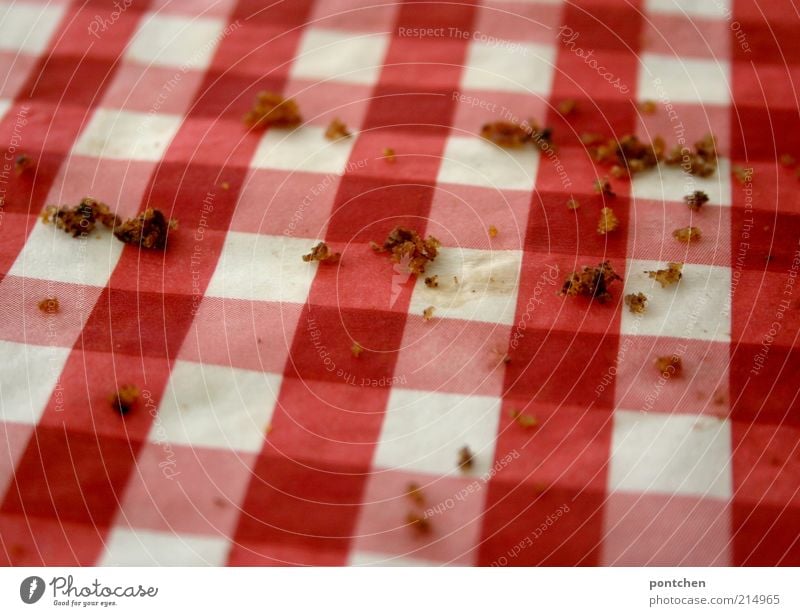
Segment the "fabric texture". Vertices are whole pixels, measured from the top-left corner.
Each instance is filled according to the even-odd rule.
[[[634,0],[402,2],[355,0],[136,0],[119,3],[21,0],[0,3],[0,143],[4,149],[0,197],[0,561],[8,565],[800,565],[800,404],[798,400],[800,223],[794,157],[800,157],[796,84],[800,59],[796,10],[787,2]],[[610,177],[615,196],[596,193],[593,183],[611,170],[594,162],[584,133],[617,139],[628,133],[687,147],[711,132],[717,139],[718,170],[703,179],[663,165],[627,179]],[[163,251],[124,245],[103,227],[77,239],[38,219],[47,204],[75,204],[88,195],[104,202],[125,219],[153,206],[180,222]],[[400,225],[440,239],[440,254],[419,277],[370,247]],[[530,119],[552,129],[553,149],[502,149],[480,137],[482,124]],[[249,130],[242,120],[261,90],[296,100],[304,121],[297,129]],[[569,273],[608,261],[619,275],[607,303],[557,293]],[[308,263],[301,258],[321,239],[342,255],[339,263]],[[685,263],[679,284],[663,287],[647,275],[671,262]],[[120,415],[109,400],[125,384],[141,392],[128,414]],[[653,362],[673,354],[681,358],[681,372],[664,379]],[[348,125],[353,137],[331,142],[323,135],[334,117]],[[620,225],[607,235],[596,231],[602,206],[611,207]],[[631,313],[622,297],[641,291],[649,298],[644,314]],[[700,240],[681,244],[671,232],[690,225],[702,230]],[[698,189],[710,200],[695,212],[682,199]],[[38,308],[45,298],[58,298],[58,312]]]

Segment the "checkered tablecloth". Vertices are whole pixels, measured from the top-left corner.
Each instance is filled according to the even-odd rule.
[[[799,287],[800,184],[788,155],[800,158],[798,13],[790,1],[708,0],[466,0],[455,2],[356,0],[19,0],[0,2],[0,197],[0,562],[16,565],[133,564],[800,565]],[[662,136],[670,146],[715,134],[720,154],[718,173],[700,180],[668,166],[612,182],[617,197],[597,195],[592,182],[609,171],[596,165],[580,137],[584,134]],[[104,229],[78,240],[37,219],[47,204],[74,204],[88,194],[107,203],[124,218],[153,205],[180,221],[164,252],[123,245]],[[439,275],[436,289],[368,247],[400,224],[439,238],[443,249],[425,275]],[[554,151],[500,149],[479,137],[484,122],[529,119],[553,128]],[[295,130],[249,131],[241,119],[263,89],[296,99],[305,122]],[[605,305],[556,293],[569,272],[607,260],[622,276]],[[663,288],[645,275],[671,261],[685,262],[681,283]],[[301,258],[320,239],[343,254],[339,264],[305,263]],[[108,399],[122,385],[138,386],[141,398],[122,417]],[[652,362],[671,353],[682,357],[682,375],[663,380]],[[602,236],[595,230],[604,201],[621,221],[618,230]],[[354,136],[334,143],[324,138],[325,127],[338,116]],[[643,316],[630,313],[621,297],[640,290],[650,298]],[[701,241],[681,245],[670,233],[691,224],[703,232]],[[681,201],[692,190],[705,190],[711,201],[694,213]],[[474,455],[471,469],[458,469],[459,450],[466,445]],[[57,296],[61,310],[43,314],[37,303]],[[24,153],[36,163],[18,175],[13,161]],[[564,116],[560,104],[572,98],[578,107]]]

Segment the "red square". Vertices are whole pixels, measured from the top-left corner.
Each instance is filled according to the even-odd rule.
[[[736,130],[731,136],[731,157],[737,160],[771,162],[784,153],[795,155],[800,151],[800,120],[797,116],[796,109],[769,108],[765,106],[737,106]],[[750,166],[750,161],[743,166]]]
[[[372,100],[364,124],[364,130],[395,128],[402,128],[405,132],[420,135],[443,138],[448,133],[455,111],[455,104],[452,99],[452,91],[458,83],[445,84],[437,90],[426,91],[422,88],[413,87],[413,81],[402,86],[392,83],[380,83],[375,87]],[[393,60],[391,46],[385,62],[403,62],[402,57]],[[394,147],[387,143],[382,147]]]
[[[138,459],[137,472],[132,475],[121,508],[121,514],[128,524],[137,529],[148,529],[179,534],[184,533],[209,536],[232,537],[240,514],[240,507],[248,485],[255,455],[197,447],[184,447],[172,445],[167,449],[158,443],[148,443],[143,449]],[[169,468],[169,474],[164,473]]]
[[[797,332],[800,327],[800,314],[795,307],[798,303],[794,296],[797,287],[786,286],[789,281],[788,275],[791,257],[788,251],[778,258],[786,263],[786,268],[781,271],[765,271],[766,261],[757,270],[758,256],[754,256],[750,261],[754,268],[736,270],[731,323],[732,328],[731,341],[747,343],[755,348],[756,353],[762,351],[762,345],[767,347],[766,358],[770,353],[770,347],[777,346],[788,348],[795,346]],[[777,364],[771,364],[774,375],[781,367]],[[752,243],[751,250],[759,251],[759,244]],[[765,372],[766,368],[759,369],[754,365],[757,372]],[[791,294],[784,294],[788,287]],[[781,243],[781,248],[787,244]]]
[[[717,151],[720,156],[729,156],[731,149],[731,112],[729,107],[705,103],[701,105],[695,104],[684,104],[670,101],[674,111],[670,112],[661,101],[655,101],[657,104],[655,113],[646,114],[637,109],[636,124],[636,134],[644,141],[651,142],[658,136],[664,137],[668,150],[677,144],[678,138],[682,133],[687,142],[693,143],[709,133],[715,137]],[[680,123],[676,122],[672,113],[677,113]],[[727,182],[729,178],[720,178],[720,182]]]
[[[456,90],[449,96],[454,102],[454,116],[452,122],[454,136],[465,136],[480,137],[481,129],[484,124],[499,121],[513,121],[520,123],[524,120],[541,125],[545,123],[548,111],[548,103],[544,98],[525,93],[506,91]]]
[[[116,512],[131,471],[134,467],[139,444],[118,439],[100,438],[96,435],[66,431],[63,427],[53,428],[38,427],[35,431],[26,451],[17,467],[15,478],[7,493],[2,506],[3,512],[48,518],[62,522],[91,524],[97,527],[109,527]]]
[[[345,465],[352,464],[367,468],[372,460],[376,443],[379,438],[385,408],[389,393],[387,388],[348,382],[335,383],[310,379],[286,378],[283,382],[268,436],[269,444],[267,451],[276,451],[290,459],[299,459],[314,451],[314,460],[333,465]]]
[[[391,41],[380,77],[380,82],[383,87],[407,88],[409,84],[415,84],[415,92],[449,92],[449,88],[457,88],[466,59],[467,43],[462,39],[445,36],[432,38],[417,38],[406,36],[395,36]]]
[[[391,29],[395,22],[398,9],[398,5],[392,4],[377,4],[372,0],[317,0],[314,5],[311,21],[318,27],[328,29],[340,29],[348,32],[371,33],[385,32]]]
[[[40,220],[38,216],[34,215],[20,214],[6,211],[0,217],[0,224],[4,230],[4,235],[3,242],[0,242],[0,281],[3,278],[17,259],[26,242],[29,233],[33,225],[40,224]],[[17,283],[9,283],[15,286]]]
[[[800,507],[800,490],[798,490],[798,477],[800,477],[800,461],[796,454],[797,444],[800,440],[800,429],[789,425],[759,424],[747,424],[736,422],[732,423],[732,436],[734,493],[738,503],[753,503],[759,506],[792,507]]]
[[[0,71],[5,76],[2,84],[0,84],[0,98],[12,100],[22,92],[21,88],[27,82],[29,74],[38,64],[38,59],[33,56],[25,55],[20,52],[2,51],[0,54]]]
[[[301,315],[286,368],[285,376],[327,381],[334,383],[362,383],[364,379],[381,382],[393,376],[405,319],[404,314],[353,309],[342,309],[306,304]],[[355,340],[364,349],[359,357],[354,356],[351,349]],[[390,381],[378,387],[391,387]]]
[[[238,19],[263,21],[267,23],[280,25],[286,30],[292,29],[291,27],[304,25],[307,21],[314,3],[313,0],[280,0],[265,5],[262,0],[238,0],[230,20],[234,21]]]
[[[258,557],[267,559],[293,553],[303,559],[297,564],[342,564],[349,550],[355,528],[366,478],[365,469],[352,465],[320,465],[270,456],[263,456],[257,461],[249,488],[242,507],[242,512],[234,541],[241,546],[231,556],[232,564],[241,564],[242,558],[235,553],[252,545],[256,552],[246,559],[252,562]]]
[[[83,57],[79,55],[52,55],[41,60],[39,65],[31,74],[23,90],[39,103],[47,103],[60,106],[66,101],[83,115],[87,110],[97,106],[111,80],[112,68],[112,61],[91,56]],[[78,36],[80,40],[89,43],[94,39],[83,30]],[[127,38],[105,37],[116,40],[117,44],[126,42]],[[59,123],[61,120],[61,114],[59,110]],[[53,138],[53,142],[61,142]]]
[[[539,492],[527,484],[509,484],[503,481],[490,481],[478,563],[482,566],[591,566],[599,564],[603,533],[603,511],[605,495],[594,491],[575,492],[556,488]]]
[[[85,4],[68,6],[58,28],[51,37],[51,43],[54,54],[79,59],[106,59],[106,67],[98,76],[108,78],[107,71],[124,55],[126,47],[141,22],[143,11],[137,3],[129,3],[125,10],[120,10],[112,3],[93,2],[90,9]]]
[[[0,513],[0,562],[0,566],[28,567],[55,566],[69,567],[94,566],[104,546],[105,534],[104,529],[88,525],[26,515]]]
[[[745,422],[773,423],[800,426],[800,398],[797,394],[797,383],[790,375],[797,374],[800,369],[800,349],[791,349],[777,345],[767,346],[766,353],[761,343],[749,344],[741,343],[731,350],[730,385],[731,410],[733,419]],[[734,319],[738,311],[734,307]]]
[[[124,63],[117,70],[103,98],[102,104],[103,108],[121,109],[143,113],[173,114],[182,115],[189,108],[202,81],[204,75],[198,71],[178,71],[172,67],[164,67],[152,64],[146,65],[131,63]]]
[[[229,72],[246,77],[250,80],[266,77],[273,79],[286,79],[297,49],[302,32],[302,29],[289,29],[278,23],[271,23],[260,19],[252,20],[244,20],[238,21],[238,26],[219,42],[210,67],[212,71],[222,76]]]
[[[4,444],[5,454],[0,459],[0,494],[5,494],[6,490],[12,481],[14,476],[15,468],[25,451],[30,438],[34,429],[32,425],[7,421],[2,421],[0,424],[0,438]]]
[[[91,351],[163,358],[174,358],[179,350],[192,319],[192,298],[187,295],[163,294],[144,292],[140,293],[106,288],[102,293],[86,325],[76,348]]]
[[[350,155],[351,170],[348,175],[374,179],[380,178],[386,186],[401,187],[410,192],[420,184],[435,183],[445,146],[445,136],[437,130],[434,135],[426,130],[424,134],[415,127],[398,127],[398,129],[374,130],[365,131],[359,134]],[[395,151],[394,160],[388,160],[383,153],[388,146]]]
[[[736,501],[733,505],[733,536],[734,566],[800,566],[800,509],[793,507],[745,503]]]
[[[557,3],[551,3],[546,1],[525,3],[503,0],[483,0],[475,21],[474,30],[477,36],[486,35],[504,41],[518,41],[552,45],[553,34],[561,24],[562,7]]]
[[[731,22],[725,19],[705,19],[696,15],[655,13],[651,11],[642,23],[642,52],[649,52],[677,58],[705,58],[716,61],[725,61],[730,59],[731,39]],[[720,17],[722,17],[722,7],[720,7]]]
[[[144,441],[148,433],[162,393],[169,375],[169,365],[165,359],[74,350],[69,356],[59,379],[62,390],[52,396],[44,410],[40,425],[57,429],[67,429],[94,435],[98,438]],[[130,411],[123,416],[109,399],[124,385],[134,385],[140,390],[140,396]]]
[[[316,126],[322,126],[327,127],[334,118],[338,118],[345,123],[349,130],[353,133],[361,128],[371,101],[372,93],[372,86],[350,83],[339,82],[332,80],[310,81],[299,79],[292,79],[287,82],[285,89],[285,96],[292,98],[298,103],[305,123]]]
[[[397,27],[407,29],[419,28],[424,29],[432,29],[444,28],[447,32],[449,28],[457,28],[462,31],[470,30],[476,13],[475,0],[468,0],[462,3],[454,4],[431,3],[424,0],[411,0],[401,5],[397,20]]]
[[[795,212],[787,213],[764,208],[746,209],[742,207],[733,207],[732,214],[731,238],[734,244],[734,266],[760,273],[773,272],[779,276],[775,281],[783,281],[776,290],[762,285],[758,290],[758,294],[771,296],[783,291],[783,287],[794,262],[800,235],[800,213]]]
[[[592,114],[594,121],[594,129],[589,132],[605,132],[597,129],[607,123],[614,128],[614,132],[624,134],[634,115],[634,108],[630,101],[636,94],[639,60],[627,51],[603,49],[589,44],[590,34],[601,32],[605,28],[595,28],[585,31],[576,30],[572,35],[568,29],[561,29],[557,34],[557,67],[554,72],[553,95],[575,98],[583,108],[582,114]],[[608,104],[609,116],[598,114],[595,105],[601,105],[600,101],[617,104]],[[618,113],[620,120],[624,120],[627,114],[627,122],[620,125],[612,124]],[[617,32],[608,32],[613,36],[617,36]],[[579,38],[575,39],[575,34],[579,34]]]

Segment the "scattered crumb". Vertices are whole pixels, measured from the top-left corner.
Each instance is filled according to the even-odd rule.
[[[597,178],[594,183],[594,189],[597,193],[606,195],[610,197],[616,196],[616,194],[613,190],[610,183],[608,176],[604,178]]]
[[[310,253],[302,256],[303,261],[308,262],[315,261],[320,262],[337,263],[340,259],[340,253],[336,252],[337,253],[332,252],[329,247],[325,242],[320,242],[313,247]]]
[[[571,197],[572,198],[568,199],[566,204],[568,209],[572,210],[576,210],[580,207],[580,203],[575,199]]]
[[[416,532],[421,535],[429,534],[431,530],[431,525],[429,520],[422,515],[413,512],[409,512],[406,517],[406,523],[413,527]]]
[[[601,134],[585,132],[580,135],[580,139],[583,144],[587,146],[592,146],[604,140]]]
[[[624,299],[626,304],[629,308],[631,313],[645,313],[647,298],[643,293],[639,292],[625,295]]]
[[[669,356],[661,356],[656,358],[655,365],[660,373],[665,376],[679,376],[682,369],[682,361],[680,357],[673,355]]]
[[[38,307],[40,311],[46,314],[54,314],[60,312],[60,304],[58,298],[54,297],[49,297],[42,300],[38,303]]]
[[[346,125],[338,118],[334,118],[327,127],[325,134],[325,138],[332,141],[348,138],[352,136]]]
[[[732,173],[735,178],[739,183],[744,184],[752,181],[754,173],[754,168],[750,167],[743,167],[739,165],[735,165],[732,169]]]
[[[427,322],[428,321],[429,321],[433,318],[433,314],[436,307],[430,306],[423,310],[423,320]]]
[[[558,106],[559,112],[563,115],[568,115],[574,112],[577,107],[577,102],[573,99],[564,99]]]
[[[575,296],[579,295],[596,298],[601,304],[613,298],[608,291],[608,287],[612,282],[622,279],[613,269],[607,260],[596,267],[584,267],[582,272],[574,272],[566,278],[562,286],[561,295]]]
[[[678,145],[674,147],[666,157],[665,162],[669,165],[682,167],[688,173],[702,177],[707,177],[711,175],[716,171],[718,162],[715,138],[710,133],[694,144],[694,149],[689,148]]]
[[[521,426],[526,429],[536,427],[539,423],[537,419],[530,415],[524,414],[520,411],[516,409],[512,409],[510,412],[511,418],[517,422]]]
[[[34,166],[34,161],[31,157],[26,154],[21,154],[15,159],[14,168],[15,174],[19,176],[30,169]]]
[[[671,262],[667,264],[667,269],[661,269],[654,271],[645,271],[651,279],[654,279],[660,283],[663,288],[678,282],[682,277],[682,270],[683,264],[680,263]]]
[[[173,219],[168,219],[160,210],[148,207],[145,211],[117,226],[114,230],[115,237],[125,243],[139,246],[148,249],[152,248],[165,249],[169,231],[177,229],[177,221]]]
[[[496,227],[494,225],[490,225],[488,229],[488,234],[490,238],[494,238],[498,235],[498,231]]]
[[[618,163],[627,170],[630,175],[655,167],[663,158],[666,147],[663,138],[656,136],[651,143],[642,142],[636,135],[625,135],[618,141],[613,149]],[[613,142],[607,144],[612,147]]]
[[[453,280],[455,285],[458,285],[459,283],[457,276],[453,276]]]
[[[393,163],[396,161],[395,150],[388,147],[383,149],[382,154],[387,163]]]
[[[225,181],[222,181],[220,185],[221,189],[226,191],[230,189],[230,185],[229,182]]]
[[[597,232],[603,235],[616,229],[619,225],[619,221],[611,208],[603,207],[600,212],[600,217],[597,228]]]
[[[426,286],[429,288],[438,288],[439,285],[438,280],[438,275],[432,275],[434,276],[426,277],[424,281]]]
[[[407,485],[406,494],[411,501],[420,506],[424,505],[425,501],[425,498],[420,486],[416,482],[412,482]]]
[[[640,111],[644,114],[650,115],[654,114],[657,110],[657,105],[655,101],[651,100],[645,100],[640,102],[638,106]]]
[[[52,205],[46,207],[41,216],[44,223],[53,223],[58,228],[77,237],[91,233],[98,222],[109,228],[114,229],[120,222],[120,218],[111,212],[109,206],[92,198],[86,197],[77,205],[71,208],[67,206],[60,207]]]
[[[672,235],[679,241],[685,243],[689,243],[700,239],[702,235],[701,231],[698,227],[687,226],[687,227],[674,230]]]
[[[259,129],[270,127],[296,127],[303,121],[297,103],[291,99],[284,99],[281,95],[261,90],[256,96],[256,100],[253,107],[244,117],[244,122],[252,128]]]
[[[694,211],[698,211],[703,205],[709,201],[708,195],[704,192],[698,190],[688,195],[684,196],[684,201],[690,209]]]
[[[363,347],[357,342],[354,341],[351,347],[351,352],[353,356],[353,357],[358,358],[360,357],[363,351]]]
[[[481,128],[481,137],[501,147],[510,148],[520,148],[530,143],[541,149],[544,146],[549,146],[551,142],[551,129],[547,128],[541,129],[534,121],[527,121],[519,124],[507,121],[496,121],[491,123],[484,124]]]
[[[138,398],[140,393],[137,387],[132,385],[123,385],[117,392],[111,395],[110,401],[113,408],[123,415],[127,414],[132,408]]]
[[[783,154],[779,157],[779,161],[781,165],[789,167],[795,165],[796,161],[795,157],[789,154]]]
[[[474,463],[474,455],[470,448],[465,445],[459,450],[458,455],[458,467],[462,470],[468,470],[472,468]]]
[[[372,243],[373,249],[379,252],[391,252],[393,262],[400,263],[407,260],[410,273],[419,274],[424,273],[425,267],[429,262],[433,262],[438,254],[440,243],[437,239],[431,236],[424,239],[414,230],[403,227],[395,227],[388,235],[382,246]]]
[[[629,176],[629,174],[622,166],[618,165],[613,165],[610,170],[610,175],[616,179],[618,179]]]

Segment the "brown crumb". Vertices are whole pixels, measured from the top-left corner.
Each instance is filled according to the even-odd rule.
[[[384,159],[387,163],[393,163],[396,161],[395,150],[392,148],[387,147],[382,150],[382,155]]]
[[[645,100],[640,102],[638,106],[640,111],[644,114],[650,115],[654,114],[657,110],[657,105],[655,101],[651,100]]]
[[[513,409],[510,412],[511,418],[522,427],[527,429],[532,428],[538,426],[538,419],[530,415],[525,414],[520,411],[521,410]]]
[[[485,124],[481,128],[481,137],[501,147],[508,148],[520,148],[530,143],[541,149],[551,146],[551,129],[547,128],[542,129],[534,121],[526,121],[519,124],[507,121],[497,121]]]
[[[628,171],[619,165],[613,165],[610,170],[610,175],[616,179],[630,176],[629,175]]]
[[[744,184],[752,181],[754,173],[754,168],[750,167],[744,167],[739,165],[735,165],[732,169],[733,175],[739,183]]]
[[[406,490],[406,494],[411,501],[417,505],[422,506],[425,502],[425,498],[421,488],[416,482],[412,482],[408,484]]]
[[[423,320],[427,322],[428,321],[429,321],[433,318],[433,314],[436,307],[430,306],[423,310]]]
[[[642,142],[639,138],[634,135],[625,135],[616,144],[615,153],[618,163],[624,167],[630,175],[655,167],[664,156],[666,146],[663,138],[656,136],[651,143]]]
[[[789,154],[782,154],[779,158],[780,164],[784,166],[790,167],[795,165],[796,161],[795,157]]]
[[[92,198],[86,197],[77,205],[71,208],[67,206],[60,207],[52,205],[46,207],[41,216],[44,223],[53,223],[58,228],[77,237],[90,234],[98,222],[109,228],[114,229],[120,222],[120,218],[111,212],[109,206]]]
[[[431,524],[428,518],[423,515],[418,514],[414,512],[409,512],[406,517],[406,523],[412,527],[418,534],[423,535],[429,534],[431,531]]]
[[[597,231],[598,233],[603,235],[616,229],[619,225],[619,221],[611,208],[605,207],[600,210],[600,218],[598,222]]]
[[[34,167],[34,161],[31,157],[26,154],[21,154],[15,159],[14,168],[15,174],[19,176],[20,175]]]
[[[230,189],[230,183],[226,181],[222,181],[220,185],[221,189],[226,191]]]
[[[693,149],[687,147],[675,146],[665,158],[665,162],[669,165],[682,167],[688,173],[702,177],[707,177],[711,175],[716,171],[718,162],[715,138],[710,133],[695,143]]]
[[[688,195],[684,196],[684,201],[690,209],[694,211],[698,211],[703,205],[709,201],[708,195],[704,192],[698,190]]]
[[[668,262],[667,269],[661,269],[654,271],[645,271],[651,279],[654,279],[660,283],[662,288],[664,288],[679,281],[682,277],[682,271],[683,263]]]
[[[474,464],[474,455],[470,448],[466,445],[459,449],[458,456],[458,467],[462,470],[466,471],[472,468]]]
[[[123,385],[117,392],[111,395],[110,401],[113,408],[123,415],[127,414],[132,408],[139,397],[140,393],[137,387],[132,385]]]
[[[42,300],[38,303],[38,307],[40,311],[46,314],[54,314],[60,312],[60,304],[58,298],[54,297],[49,297]]]
[[[364,349],[363,348],[358,342],[354,341],[351,347],[351,352],[353,356],[353,357],[358,358],[360,357]]]
[[[603,136],[597,133],[593,133],[585,132],[580,135],[580,139],[583,144],[587,146],[595,145],[603,141]]]
[[[610,182],[607,176],[604,178],[597,178],[594,183],[594,190],[599,194],[603,194],[607,196],[612,197],[616,196],[616,194],[613,190]]]
[[[346,125],[338,118],[334,118],[327,127],[325,134],[325,138],[332,141],[348,138],[352,136]]]
[[[261,90],[256,96],[256,100],[252,109],[245,114],[244,121],[250,128],[261,129],[269,127],[280,127],[285,128],[298,126],[302,121],[297,103],[291,99],[284,99],[281,95]]]
[[[673,236],[679,241],[683,243],[689,243],[700,239],[702,235],[701,231],[698,227],[688,226],[673,231]]]
[[[569,115],[573,113],[577,107],[577,102],[573,99],[564,99],[558,106],[559,112],[563,115]]]
[[[165,249],[169,231],[177,229],[177,220],[169,219],[159,210],[154,208],[148,208],[137,216],[126,221],[114,229],[114,235],[122,242],[146,248]]]
[[[575,199],[571,197],[572,198],[568,199],[566,204],[568,209],[572,210],[576,210],[580,207],[580,203]]]
[[[498,231],[496,227],[494,225],[490,225],[488,229],[488,234],[490,238],[494,238],[498,235]]]
[[[613,270],[608,260],[595,267],[584,267],[581,272],[574,272],[566,278],[562,286],[561,295],[575,296],[579,295],[596,298],[601,304],[613,298],[607,289],[611,283],[622,278]]]
[[[432,275],[434,276],[426,277],[424,281],[426,286],[429,288],[438,288],[439,285],[438,280],[438,275]]]
[[[629,308],[631,313],[645,313],[647,298],[643,293],[639,292],[625,295],[624,299],[626,304]]]
[[[440,242],[432,236],[424,239],[414,230],[403,227],[395,227],[388,235],[382,246],[372,243],[373,249],[377,252],[391,252],[392,260],[397,263],[407,262],[409,271],[415,274],[424,273],[426,264],[434,261],[438,253]]]
[[[673,376],[679,376],[682,370],[682,361],[680,357],[673,355],[669,356],[660,356],[655,359],[655,364],[659,372],[666,377]]]
[[[314,261],[319,262],[336,263],[340,260],[341,254],[337,252],[335,253],[331,251],[328,245],[324,242],[320,242],[313,247],[310,253],[302,256],[303,261],[308,262]]]

